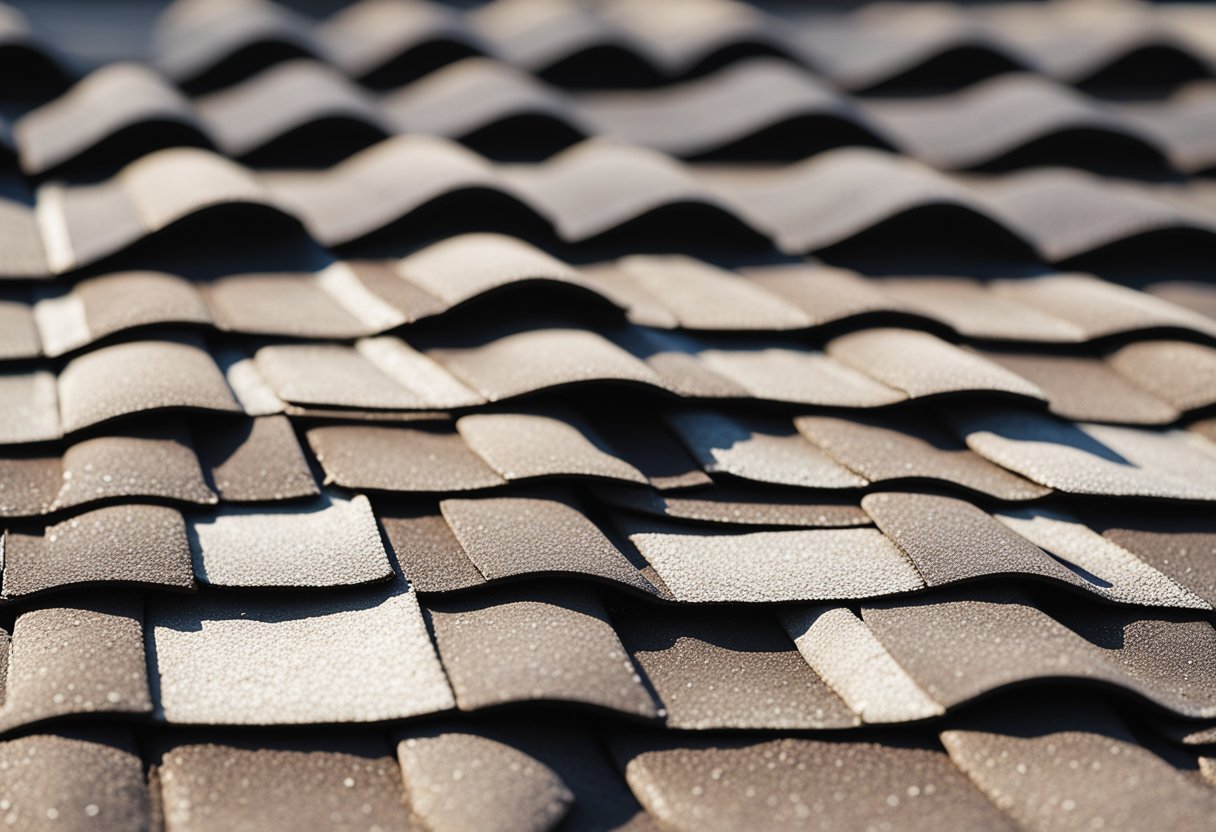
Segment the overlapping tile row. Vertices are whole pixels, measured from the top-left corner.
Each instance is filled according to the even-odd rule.
[[[773,55],[820,70],[836,83],[854,89],[970,82],[998,72],[1023,68],[1067,82],[1099,84],[1141,75],[1161,83],[1212,75],[1216,57],[1210,38],[1211,12],[1200,5],[1053,3],[1032,10],[1014,3],[980,7],[877,4],[854,11],[806,9],[775,17],[745,4],[718,0],[687,0],[658,7],[636,0],[583,4],[566,0],[502,0],[459,15],[435,3],[374,0],[358,3],[318,24],[271,3],[241,1],[178,3],[160,22],[159,63],[171,76],[189,85],[212,86],[240,78],[241,67],[305,54],[330,60],[353,76],[377,85],[396,83],[470,54],[490,55],[556,81],[577,86],[613,82],[653,83],[698,73],[750,55]]]
[[[425,134],[458,140],[490,156],[541,158],[595,135],[689,159],[802,159],[839,146],[866,146],[893,149],[941,169],[984,169],[1056,164],[1137,174],[1209,172],[1216,163],[1216,145],[1207,137],[1216,119],[1216,85],[1200,81],[1166,98],[1108,103],[1035,75],[1008,75],[930,98],[853,97],[808,71],[771,58],[752,58],[699,79],[652,90],[578,93],[561,90],[520,69],[486,58],[467,58],[391,91],[369,90],[321,61],[300,59],[274,65],[225,89],[188,98],[167,78],[140,64],[108,64],[56,99],[20,117],[13,126],[11,141],[21,170],[36,178],[100,161],[131,160],[134,150],[185,145],[207,146],[255,165],[326,164],[397,133]]]
[[[621,312],[632,323],[660,330],[778,335],[831,333],[885,323],[934,331],[981,345],[1019,345],[1050,348],[1141,339],[1216,341],[1210,287],[1162,280],[1145,287],[1153,296],[1080,273],[1051,273],[986,281],[956,276],[871,277],[811,260],[726,268],[684,255],[636,255],[575,266],[561,261],[520,239],[496,233],[456,235],[399,259],[359,259],[331,262],[314,271],[229,273],[196,281],[165,272],[127,271],[88,276],[72,284],[11,287],[0,301],[0,319],[5,324],[0,360],[63,356],[116,336],[130,337],[142,328],[199,327],[240,334],[342,341],[381,334],[463,308],[494,295],[523,289],[558,298],[574,294],[603,307],[607,317]],[[1202,377],[1206,347],[1176,344],[1134,347],[1111,363],[1146,380],[1162,375],[1174,380],[1169,362],[1192,363]]]
[[[521,227],[550,241],[582,245],[670,228],[671,245],[713,233],[760,253],[774,246],[790,255],[819,251],[922,222],[929,238],[949,246],[960,224],[1028,269],[1038,262],[1073,263],[1131,245],[1165,253],[1177,238],[1204,249],[1216,236],[1211,183],[1202,180],[1157,184],[1100,178],[1080,171],[1035,169],[993,176],[948,176],[909,159],[874,149],[844,147],[793,165],[750,167],[692,167],[655,151],[594,138],[536,164],[496,164],[446,139],[414,135],[392,137],[323,170],[253,171],[212,152],[196,148],[171,148],[140,157],[109,179],[90,184],[47,183],[23,200],[6,200],[2,231],[11,250],[0,275],[26,278],[65,273],[100,262],[139,243],[206,220],[236,231],[252,216],[285,233],[301,228],[326,247],[344,247],[391,231],[418,234],[441,218],[447,233]],[[839,196],[852,194],[846,209],[840,209]]]
[[[832,741],[747,734],[692,736],[622,726],[606,720],[553,714],[542,723],[525,726],[513,718],[420,721],[396,731],[358,730],[287,738],[250,731],[183,731],[146,737],[119,726],[87,726],[60,733],[46,731],[0,742],[6,817],[21,828],[40,830],[66,826],[193,832],[237,828],[308,828],[319,822],[332,829],[462,829],[492,826],[523,829],[736,829],[740,823],[762,823],[766,829],[802,829],[811,823],[846,828],[879,820],[907,830],[928,830],[947,822],[963,828],[1010,829],[1122,828],[1149,814],[1176,830],[1204,830],[1213,807],[1209,758],[1202,753],[1166,754],[1129,728],[1127,717],[1095,701],[1063,711],[1034,711],[1032,702],[1012,706],[998,722],[979,714],[894,740],[877,737]],[[1140,788],[1120,790],[1114,798],[1096,799],[1111,778],[1134,779]]]

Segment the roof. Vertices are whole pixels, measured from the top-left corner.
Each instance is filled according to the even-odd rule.
[[[940,830],[1209,829],[1216,806],[1216,154],[1216,9],[1187,3],[743,4],[724,0],[505,0],[449,7],[420,0],[280,5],[260,0],[182,0],[136,26],[140,3],[98,7],[59,0],[0,18],[0,438],[0,817],[15,829],[207,830]]]

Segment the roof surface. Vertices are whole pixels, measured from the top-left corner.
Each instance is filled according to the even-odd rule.
[[[1216,8],[1095,2],[747,6],[724,0],[501,0],[465,9],[409,0],[287,7],[257,0],[187,0],[113,38],[145,5],[53,2],[27,18],[0,7],[0,636],[0,819],[21,830],[825,830],[1207,830],[1216,810]]]

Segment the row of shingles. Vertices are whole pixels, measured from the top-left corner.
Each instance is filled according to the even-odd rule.
[[[969,828],[1045,830],[1121,827],[1150,813],[1178,829],[1204,829],[1213,807],[1211,757],[1145,744],[1105,702],[1077,696],[1061,703],[1057,696],[1049,709],[1036,700],[1004,708],[998,720],[985,714],[953,719],[937,734],[824,739],[732,735],[703,737],[636,730],[545,712],[543,723],[523,726],[518,718],[420,722],[392,733],[359,731],[284,740],[248,732],[160,733],[137,739],[120,729],[85,728],[72,733],[38,734],[2,743],[8,816],[25,828],[42,829],[88,816],[102,829],[163,827],[168,832],[199,832],[248,826],[271,830],[297,828],[324,817],[328,828],[469,829],[492,825],[511,829],[733,829],[746,820],[773,829],[804,829],[808,820],[847,826],[883,821],[914,830],[938,828],[943,820]],[[1110,793],[1111,778],[1134,780],[1141,787]],[[71,769],[72,790],[55,789]]]
[[[340,339],[366,335],[436,314],[508,286],[544,283],[587,290],[611,305],[624,306],[633,322],[660,329],[777,332],[841,324],[859,326],[871,315],[921,316],[949,323],[970,337],[1000,337],[1056,343],[1175,331],[1199,338],[1213,330],[1209,319],[1138,292],[1080,276],[1062,275],[985,285],[960,279],[866,280],[849,272],[812,266],[750,268],[743,279],[699,261],[680,257],[632,257],[579,272],[513,238],[471,234],[439,243],[392,265],[338,263],[317,274],[232,276],[198,287],[166,273],[120,273],[87,280],[65,293],[48,293],[31,306],[13,300],[4,305],[11,341],[5,345],[8,358],[21,358],[43,352],[57,355],[129,329],[156,325],[216,323],[221,329],[280,336]],[[1154,424],[1174,422],[1181,413],[1211,406],[1212,348],[1180,341],[1143,341],[1116,349],[1105,357],[986,350],[983,355],[1048,391],[1054,413],[1073,419]],[[968,359],[927,337],[893,331],[842,337],[827,344],[827,353],[851,364],[850,357],[882,356],[865,344],[899,339],[906,350],[937,351],[952,365],[966,364]],[[711,341],[687,343],[708,362],[728,369],[740,360],[739,341],[716,350]],[[861,368],[899,388],[907,373],[886,374],[863,359]],[[649,341],[682,343],[659,335]]]
[[[848,270],[810,264],[752,267],[735,274],[693,258],[680,256],[634,256],[576,269],[517,239],[491,233],[454,236],[398,261],[337,263],[319,272],[294,275],[233,275],[199,285],[162,273],[121,273],[85,279],[69,290],[40,289],[27,303],[15,295],[1,308],[6,326],[4,358],[58,356],[124,331],[151,325],[210,325],[241,333],[333,339],[367,336],[442,313],[509,286],[539,284],[580,289],[625,312],[632,322],[654,328],[718,332],[792,333],[825,327],[858,326],[874,316],[945,326],[967,340],[1055,346],[1173,332],[1195,339],[1216,338],[1216,326],[1207,315],[1137,291],[1074,273],[984,282],[962,278],[865,278]],[[1146,351],[1137,359],[1112,361],[1145,380],[1181,374],[1163,356],[1155,367],[1142,367]],[[1185,345],[1178,348],[1193,353],[1197,371],[1203,373],[1202,352]]]
[[[692,168],[654,151],[593,140],[566,151],[539,165],[495,165],[459,145],[433,137],[399,135],[360,152],[329,169],[255,173],[214,153],[196,148],[163,149],[132,162],[110,179],[87,185],[44,184],[28,205],[12,201],[5,233],[28,257],[12,266],[12,274],[62,273],[103,259],[191,217],[260,210],[285,228],[300,220],[319,243],[333,247],[357,242],[423,209],[459,199],[473,206],[507,199],[518,205],[508,212],[518,224],[530,220],[567,242],[582,243],[644,224],[659,211],[683,213],[699,228],[717,228],[759,246],[772,241],[787,252],[802,253],[835,245],[880,228],[892,220],[944,208],[984,224],[990,234],[1022,249],[1022,258],[1065,262],[1134,240],[1151,241],[1155,233],[1174,230],[1210,236],[1214,226],[1202,183],[1151,187],[1089,176],[1075,171],[1031,171],[983,180],[949,178],[912,160],[869,149],[839,149],[799,164],[775,168]],[[859,195],[848,212],[840,212],[835,194],[846,187]],[[488,220],[471,217],[472,230],[484,230]],[[375,187],[386,180],[410,187]],[[941,234],[950,237],[947,223],[938,222]]]
[[[83,597],[16,613],[3,722],[10,729],[60,715],[95,711],[157,714],[169,722],[191,724],[299,724],[393,720],[457,707],[469,711],[514,702],[553,700],[605,708],[686,728],[826,728],[925,718],[1001,686],[1062,676],[1106,682],[1191,718],[1213,714],[1213,694],[1185,663],[1212,651],[1216,638],[1205,619],[1183,611],[1155,613],[1075,601],[1038,603],[1014,588],[939,591],[923,600],[863,602],[860,622],[847,607],[789,609],[779,622],[771,607],[737,608],[727,622],[719,612],[682,605],[665,607],[598,592],[582,581],[530,582],[419,602],[401,575],[359,588],[340,585],[388,578],[392,568],[365,501],[320,509],[229,512],[194,526],[195,573],[213,585],[188,596],[150,596],[145,624],[139,599]],[[571,572],[689,601],[800,601],[872,595],[876,575],[905,574],[902,592],[985,576],[949,553],[959,535],[984,543],[987,574],[1014,574],[1082,584],[1032,545],[968,503],[912,495],[884,495],[866,504],[903,551],[872,528],[739,534],[623,520],[620,528],[654,564],[629,559],[567,500],[525,497],[446,501],[442,516],[384,517],[386,534],[411,580],[420,561],[418,589],[470,588],[462,568],[482,581],[545,572]],[[1047,516],[1048,527],[1031,535],[1100,586],[1112,581],[1109,599],[1140,604],[1208,606],[1122,547],[1081,526]],[[181,521],[137,506],[83,519],[67,531],[56,554],[95,553],[98,534],[146,565],[187,548]],[[926,650],[927,635],[948,626],[966,631],[976,672],[959,680],[951,650]],[[1167,574],[1188,571],[1186,560],[1171,566],[1172,539],[1150,531],[1132,547],[1153,553]],[[866,586],[844,580],[840,557],[868,563]],[[925,508],[916,502],[937,501],[930,529],[907,520]],[[74,675],[85,658],[98,670],[84,681]],[[1184,581],[1208,597],[1212,587],[1188,574]],[[1020,531],[1038,518],[1002,517]],[[1002,625],[1013,610],[1025,622],[1013,631]],[[1211,546],[1212,530],[1201,525],[1194,537]],[[434,564],[443,557],[455,568],[437,576]],[[145,637],[153,694],[144,681]],[[179,565],[184,589],[192,577],[187,563]],[[156,563],[158,581],[176,565]],[[286,587],[323,587],[321,592],[287,592]],[[373,678],[364,672],[369,663],[384,671]],[[572,539],[581,560],[569,557]]]
[[[877,8],[855,13],[822,13],[781,21],[743,4],[711,0],[685,2],[660,10],[635,0],[611,3],[593,10],[574,2],[498,2],[461,16],[434,4],[367,0],[318,25],[280,7],[256,1],[230,4],[218,11],[198,2],[179,3],[161,20],[157,53],[166,73],[186,84],[210,86],[240,77],[239,58],[263,66],[285,55],[307,54],[331,60],[347,73],[376,85],[395,83],[470,54],[490,54],[531,72],[574,83],[596,81],[592,56],[612,67],[617,77],[654,82],[681,76],[742,56],[771,53],[819,68],[842,87],[865,88],[917,78],[917,69],[961,49],[984,53],[973,71],[955,77],[967,82],[991,74],[994,62],[1003,69],[1025,68],[1074,84],[1096,76],[1162,41],[1184,57],[1190,77],[1209,75],[1216,58],[1201,32],[1214,24],[1201,9],[1167,10],[1131,3],[1110,14],[1096,14],[1083,3],[1060,4],[1028,14],[1015,9],[986,11],[947,7],[929,9]],[[1069,48],[1074,39],[1058,36],[1062,28],[1089,48]],[[1157,57],[1143,58],[1148,67]]]
[[[1089,163],[1160,172],[1173,164],[1185,171],[1204,170],[1216,162],[1216,150],[1201,139],[1216,109],[1208,85],[1173,100],[1127,107],[1126,113],[1035,76],[1004,77],[960,93],[910,103],[897,99],[852,100],[801,69],[768,58],[740,64],[708,78],[655,91],[570,95],[507,65],[476,57],[450,65],[419,81],[379,96],[358,87],[332,68],[314,61],[295,61],[274,66],[222,91],[187,100],[152,70],[135,64],[110,65],[87,77],[62,97],[20,118],[13,130],[22,171],[38,178],[64,166],[115,153],[115,137],[123,135],[145,147],[201,144],[217,147],[229,157],[276,162],[276,147],[314,164],[336,161],[339,150],[366,145],[398,133],[422,133],[462,141],[493,156],[506,148],[542,156],[589,136],[607,137],[685,158],[803,158],[841,144],[892,147],[938,168],[963,169],[1016,161],[1020,151],[1038,163],[1086,164],[1067,151],[1071,136],[1100,135],[1109,151]],[[515,120],[529,124],[519,140],[510,125]],[[973,126],[1001,123],[1001,131]]]

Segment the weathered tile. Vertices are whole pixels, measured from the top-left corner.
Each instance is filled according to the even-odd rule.
[[[195,444],[200,462],[207,471],[211,486],[225,502],[245,502],[274,501],[318,495],[319,490],[289,420],[282,416],[261,416],[242,421],[236,420],[230,425],[214,425],[195,433]]]
[[[388,579],[393,575],[369,501],[361,495],[348,500],[326,496],[304,504],[280,507],[223,507],[213,515],[191,518],[194,569],[200,581],[217,586],[250,587],[326,587],[358,584]]]
[[[1027,411],[988,411],[950,413],[949,421],[970,448],[990,460],[1047,487],[1070,493],[1106,496],[1132,496],[1188,500],[1210,500],[1216,498],[1216,450],[1200,436],[1184,431],[1155,432],[1120,426],[1068,423]]]
[[[667,413],[667,421],[706,470],[764,483],[830,489],[860,488],[867,485],[867,481],[841,466],[799,435],[788,421],[755,417],[734,417],[718,412],[695,410],[677,410]]]
[[[756,398],[818,406],[835,406],[857,408],[879,407],[906,400],[907,394],[875,379],[822,352],[773,346],[763,346],[757,349],[719,347],[703,350],[698,356],[706,367],[734,382]]]
[[[370,335],[375,329],[351,314],[326,291],[315,274],[271,274],[242,274],[223,277],[205,285],[205,296],[220,328],[243,333],[341,340]]]
[[[879,288],[882,284],[851,271],[832,267],[817,263],[799,263],[743,268],[741,274],[802,311],[808,318],[811,325],[819,326],[873,314],[896,314],[906,312],[904,305]]]
[[[166,341],[141,341],[105,347],[72,359],[59,376],[59,391],[64,430],[70,432],[128,415],[154,410],[184,409],[223,413],[240,411],[214,360],[200,346],[188,342]]]
[[[614,581],[651,594],[656,590],[571,499],[542,494],[535,497],[498,497],[475,499],[450,499],[440,502],[441,511],[467,556],[487,580],[531,574],[557,572]]]
[[[31,305],[22,298],[5,295],[0,295],[0,359],[17,359],[39,357],[43,350]]]
[[[217,503],[217,497],[206,484],[197,458],[184,433],[171,429],[145,431],[137,434],[104,436],[82,440],[69,447],[62,457],[62,485],[49,509],[54,510],[120,498],[164,498],[175,502],[209,505]]]
[[[483,584],[486,580],[468,556],[434,501],[414,504],[398,505],[376,505],[376,513],[387,539],[406,578],[415,589],[421,592],[439,592],[462,589]]]
[[[54,376],[46,371],[0,373],[0,444],[11,444],[42,441],[59,438],[62,434],[59,416],[59,397]]]
[[[165,750],[159,761],[158,772],[164,799],[166,832],[218,832],[237,829],[305,829],[319,825],[344,832],[374,828],[412,830],[419,828],[410,815],[399,769],[383,739],[360,736],[269,739],[211,736],[197,742],[180,741]]]
[[[995,515],[999,521],[1054,556],[1097,587],[1099,592],[1112,599],[1131,604],[1208,609],[1209,603],[1180,586],[1169,577],[1079,521],[1062,513],[1039,509],[1024,509],[1013,511],[1003,511]]]
[[[212,324],[211,314],[197,288],[184,278],[160,272],[118,272],[87,279],[76,285],[72,291],[81,304],[90,339],[95,340],[136,328],[156,325],[179,324],[199,326]],[[49,343],[48,333],[44,332],[44,340]]]
[[[1023,341],[1039,343],[1069,343],[1084,340],[1087,333],[1079,326],[1009,297],[990,291],[985,284],[968,278],[952,277],[896,277],[876,281],[879,289],[903,308],[947,324],[961,335],[975,339]]]
[[[1044,400],[1044,394],[1036,385],[977,356],[959,349],[927,333],[897,329],[868,329],[835,338],[827,346],[826,351],[831,356],[914,398],[952,393],[971,392],[996,392]]]
[[[927,585],[931,587],[997,575],[1034,576],[1082,587],[1090,586],[1025,538],[1015,533],[985,511],[963,500],[926,494],[880,492],[868,494],[862,499],[862,507],[878,526],[911,560]]]
[[[886,650],[854,612],[846,607],[791,607],[778,615],[805,661],[864,723],[903,723],[941,715],[945,709],[929,697]]]
[[[864,829],[880,824],[892,829],[928,831],[943,828],[1009,830],[1016,828],[950,761],[940,748],[914,739],[896,744],[843,740],[834,741],[787,738],[768,740],[677,738],[639,738],[636,743],[612,742],[629,783],[638,799],[663,827],[684,832],[740,829],[758,825],[770,830],[804,830],[813,819],[827,828]]]
[[[906,480],[933,480],[992,496],[1004,500],[1028,500],[1044,496],[1050,490],[994,464],[969,449],[932,420],[922,417],[884,420],[874,417],[848,419],[830,416],[798,416],[793,421],[800,433],[843,465],[873,483],[893,483]]]
[[[986,351],[981,353],[984,358],[1030,381],[1045,393],[1051,413],[1072,420],[1151,425],[1169,424],[1179,418],[1180,412],[1166,400],[1133,383],[1097,357],[1032,354]]]
[[[547,388],[594,381],[608,380],[661,386],[659,380],[648,367],[601,336],[591,331],[571,329],[544,329],[515,333],[476,347],[432,349],[427,354],[490,401],[497,401]]]
[[[641,473],[653,487],[662,490],[710,485],[712,481],[709,477],[663,424],[656,412],[623,408],[610,414],[584,413],[597,433],[604,438],[614,453]]]
[[[6,729],[59,716],[96,713],[147,714],[153,708],[148,686],[141,608],[137,600],[120,597],[70,602],[57,607],[29,610],[18,615],[13,627],[4,704],[0,711],[0,727]]]
[[[121,729],[99,730],[84,729],[62,734],[34,734],[0,743],[0,790],[5,796],[5,823],[14,827],[39,832],[62,829],[135,830],[143,831],[153,829],[151,805],[141,760],[133,737]]]
[[[825,500],[822,496],[783,490],[769,490],[750,483],[741,486],[719,485],[686,492],[659,492],[642,489],[606,486],[594,489],[597,497],[608,504],[654,516],[710,523],[786,527],[854,527],[871,525],[871,520],[853,499]]]
[[[11,517],[36,516],[49,512],[51,504],[63,483],[61,460],[57,457],[35,452],[14,451],[8,451],[0,461],[0,516]]]
[[[502,485],[506,481],[471,450],[460,435],[452,431],[405,427],[335,425],[312,428],[305,434],[313,451],[326,473],[326,479],[348,488],[409,492],[442,492],[474,490]]]
[[[793,643],[768,610],[736,612],[725,619],[720,612],[638,602],[610,607],[612,622],[625,647],[662,702],[668,726],[680,729],[751,729],[786,730],[851,727],[858,722],[854,714],[801,657]]]
[[[298,596],[281,593],[235,594],[212,590],[187,599],[149,603],[150,648],[156,670],[157,710],[168,722],[206,724],[294,724],[379,721],[447,710],[453,705],[452,695],[429,638],[414,593],[399,580],[386,585]]]
[[[1133,554],[1139,559],[1168,576],[1180,585],[1209,603],[1216,604],[1216,533],[1216,525],[1201,513],[1197,516],[1182,518],[1173,516],[1157,517],[1150,510],[1138,513],[1111,513],[1090,525],[1100,530],[1103,537]]]
[[[1192,670],[1216,655],[1216,634],[1209,623],[1190,614],[1159,612],[1148,614],[1133,608],[1089,605],[1078,599],[1052,609],[1051,615],[1034,606],[1024,593],[1012,587],[977,586],[962,590],[942,591],[927,599],[863,604],[862,620],[927,694],[948,708],[1003,687],[1059,678],[1117,686],[1182,715],[1197,717],[1216,713],[1216,688],[1211,679]]]
[[[4,542],[3,596],[18,597],[49,589],[96,583],[131,583],[181,589],[194,588],[194,575],[191,570],[186,528],[182,516],[174,509],[150,505],[126,505],[97,509],[47,527],[41,535],[9,533]]]
[[[256,368],[280,399],[297,404],[376,409],[423,409],[430,406],[415,393],[395,383],[393,379],[351,347],[333,344],[282,344],[262,347],[255,355]]]
[[[554,828],[568,813],[575,798],[558,773],[540,761],[492,735],[480,733],[478,725],[464,730],[455,725],[448,728],[406,730],[396,749],[405,784],[409,791],[411,808],[433,832],[450,832],[495,826],[526,832],[543,832]]]
[[[560,588],[544,586],[514,588],[509,592],[485,589],[469,600],[428,601],[428,606],[441,658],[462,711],[506,703],[536,700],[562,700],[594,705],[637,716],[656,717],[658,708],[642,684],[626,652],[609,623],[598,598],[589,589],[567,584]]]
[[[1136,385],[1163,399],[1181,411],[1200,409],[1216,404],[1216,349],[1204,345],[1179,341],[1139,341],[1120,348],[1107,356],[1108,365]]]
[[[635,255],[619,259],[617,266],[621,273],[633,281],[645,292],[656,298],[674,317],[680,327],[698,330],[751,330],[764,331],[802,329],[810,325],[810,320],[800,310],[769,293],[754,283],[704,262],[678,255],[658,256]]]
[[[618,524],[680,602],[771,602],[857,598],[921,590],[925,584],[911,563],[882,533],[873,528],[791,530],[738,533],[683,526],[617,515]]]
[[[606,443],[574,413],[558,410],[517,413],[488,413],[463,416],[456,423],[456,430],[469,447],[507,481],[552,476],[569,476],[602,478],[646,484],[646,478],[629,464],[607,450]]]
[[[1198,830],[1207,828],[1216,805],[1216,794],[1196,776],[1176,767],[1141,744],[1104,703],[1086,700],[1070,702],[1051,701],[1049,709],[1028,704],[1002,712],[998,720],[992,713],[974,713],[941,733],[941,740],[955,764],[1023,828],[1044,832],[1091,828],[1134,828],[1152,818],[1152,824],[1171,829]],[[1127,784],[1125,788],[1112,788],[1112,783]]]
[[[464,234],[437,243],[403,259],[396,264],[396,271],[402,278],[439,299],[450,308],[489,292],[523,281],[542,281],[590,289],[575,269],[518,239],[498,234]]]

